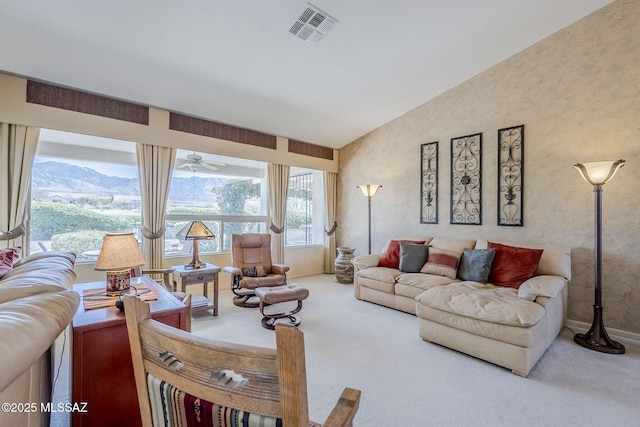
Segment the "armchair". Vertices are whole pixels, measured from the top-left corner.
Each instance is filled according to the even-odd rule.
[[[289,271],[289,266],[282,264],[272,264],[270,243],[271,245],[271,234],[246,233],[246,234],[232,234],[232,266],[228,266],[223,269],[224,272],[231,275],[231,289],[235,295],[233,301],[236,306],[254,308],[259,306],[254,290],[259,287],[266,287],[281,286],[286,284],[286,272]]]
[[[289,427],[320,426],[309,421],[304,340],[303,333],[293,326],[278,324],[276,328],[276,349],[222,342],[199,337],[151,319],[148,303],[128,294],[124,299],[126,320],[142,423],[143,427],[183,425],[206,425],[247,427],[252,426],[278,426]],[[324,427],[351,427],[359,406],[361,390],[345,388],[325,422]]]

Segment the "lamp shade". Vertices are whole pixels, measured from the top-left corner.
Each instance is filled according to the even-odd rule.
[[[622,166],[624,166],[625,160],[621,159],[616,161],[608,161],[594,162],[574,165],[584,179],[592,185],[603,185],[611,179]]]
[[[111,271],[126,270],[135,267],[144,265],[145,262],[139,249],[138,242],[133,233],[108,233],[105,237],[97,260],[95,266],[95,270],[102,271]]]
[[[204,240],[213,239],[216,237],[211,230],[201,221],[191,221],[177,233],[177,236],[185,239],[186,240]]]
[[[358,185],[357,187],[361,190],[365,197],[370,198],[374,197],[377,192],[382,186],[383,185],[367,184],[365,185]]]

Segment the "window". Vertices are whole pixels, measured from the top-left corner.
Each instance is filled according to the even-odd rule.
[[[285,229],[285,246],[321,245],[325,243],[324,222],[324,209],[325,211],[323,176],[321,171],[296,168],[292,166],[290,174]]]
[[[200,241],[199,252],[217,252],[230,250],[231,235],[235,233],[258,232],[263,233],[267,231],[267,208],[266,163],[236,158],[178,150],[167,206],[165,249],[167,255],[184,255],[191,251],[191,244],[175,236],[189,220],[202,220],[216,236],[215,240]]]
[[[30,233],[31,253],[47,250],[73,251],[77,256],[77,262],[92,262],[96,260],[105,234],[109,232],[133,232],[138,237],[141,223],[141,205],[139,181],[135,155],[135,143],[42,129],[32,171]]]

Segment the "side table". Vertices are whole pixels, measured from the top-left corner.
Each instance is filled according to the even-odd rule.
[[[105,288],[105,281],[75,284],[72,289],[80,294],[81,300],[79,307],[72,321],[72,354],[71,362],[72,384],[72,402],[86,402],[86,413],[74,412],[72,416],[72,427],[84,426],[93,427],[127,426],[136,427],[141,426],[141,421],[125,317],[114,305],[107,307],[91,309],[84,309],[83,293],[87,289]],[[146,285],[158,299],[149,301],[152,318],[166,324],[186,331],[191,320],[188,308],[150,277],[131,278],[131,286]]]
[[[215,265],[206,262],[201,268],[187,268],[183,265],[175,266],[171,266],[174,270],[174,275],[179,275],[181,279],[181,292],[186,292],[186,285],[203,284],[203,296],[207,301],[203,304],[198,304],[197,299],[192,299],[192,312],[213,309],[213,316],[218,316],[218,295],[219,289],[218,274],[222,269]],[[213,300],[209,299],[208,294],[208,283],[213,281]]]

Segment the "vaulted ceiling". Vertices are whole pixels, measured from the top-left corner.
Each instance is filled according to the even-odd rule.
[[[70,0],[2,0],[0,7],[0,71],[286,137],[335,148],[339,148],[611,2],[606,0],[314,0],[312,6],[337,21],[315,45],[291,34],[290,30],[309,5],[303,0],[114,0],[102,1]]]

